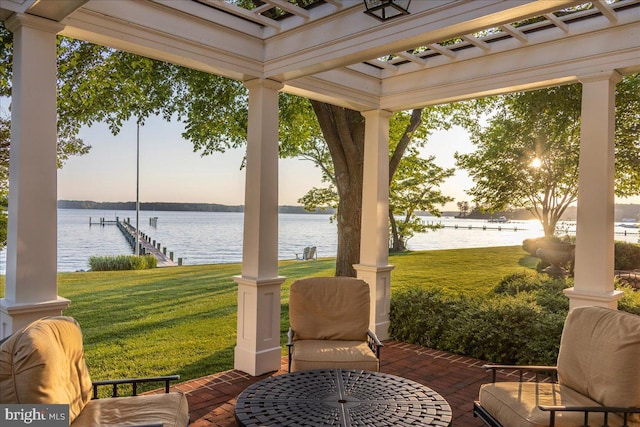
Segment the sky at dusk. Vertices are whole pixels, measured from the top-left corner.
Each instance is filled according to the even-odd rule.
[[[244,204],[245,171],[240,169],[245,149],[203,156],[193,151],[192,144],[180,136],[183,130],[181,123],[168,123],[158,118],[151,118],[140,129],[140,202],[193,202],[238,205]],[[79,136],[93,148],[88,155],[72,157],[58,173],[58,200],[134,201],[136,197],[136,124],[131,122],[126,124],[117,136],[113,136],[105,124],[97,124],[89,128],[83,128]],[[320,171],[311,162],[297,159],[281,159],[279,163],[279,205],[298,205],[297,200],[314,186],[322,186]],[[456,129],[452,131],[435,133],[423,151],[424,155],[436,155],[436,163],[443,167],[454,167],[453,154],[457,151],[470,153],[473,149],[464,130]],[[448,180],[442,188],[443,192],[457,200],[447,206],[447,210],[457,210],[456,201],[471,199],[463,192],[473,184],[464,171],[458,171],[455,177]]]
[[[159,118],[150,118],[140,129],[140,202],[186,202],[237,205],[244,204],[245,171],[240,169],[245,149],[203,156],[193,151],[192,144],[181,137],[183,126],[177,122],[168,123]],[[58,200],[136,201],[136,126],[134,122],[128,122],[117,136],[113,136],[104,123],[81,129],[80,137],[93,148],[88,155],[72,157],[58,173]],[[320,171],[311,162],[297,159],[281,159],[279,163],[279,205],[298,205],[298,199],[314,186],[324,186],[320,181]],[[458,128],[453,130],[434,133],[423,151],[424,156],[435,155],[437,164],[443,168],[455,167],[454,152],[468,153],[474,150],[465,130]],[[456,202],[472,200],[464,191],[474,185],[464,170],[459,170],[441,188],[444,194],[453,197],[455,201],[445,206],[445,210],[457,210]],[[617,200],[618,203],[640,203],[640,196],[625,200]]]

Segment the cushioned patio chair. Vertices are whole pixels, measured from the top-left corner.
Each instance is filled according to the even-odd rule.
[[[179,379],[177,375],[173,376],[92,382],[89,376],[84,356],[81,329],[73,318],[60,316],[39,319],[12,335],[0,345],[0,404],[69,404],[69,422],[71,427],[126,426],[143,426],[184,427],[189,423],[188,403],[183,393],[169,392],[169,381]],[[159,394],[137,395],[137,385],[149,381],[165,384],[165,393]],[[113,398],[97,399],[98,387],[104,385],[112,389]],[[118,385],[130,384],[133,396],[118,397]]]
[[[640,316],[600,307],[579,307],[570,311],[564,326],[556,367],[493,365],[484,366],[493,372],[493,383],[481,385],[479,400],[474,405],[474,415],[479,417],[489,426],[521,427],[536,426],[580,427],[589,426],[619,426],[640,427]],[[496,382],[496,371],[520,372],[520,380],[516,382],[506,381]],[[537,382],[538,376],[526,382],[522,375],[526,372],[543,372],[544,382]]]
[[[348,277],[324,277],[301,279],[291,284],[289,300],[289,317],[291,327],[288,334],[289,372],[304,370],[326,368],[357,369],[361,370],[378,371],[381,343],[373,332],[369,330],[370,304],[369,284],[361,280]]]

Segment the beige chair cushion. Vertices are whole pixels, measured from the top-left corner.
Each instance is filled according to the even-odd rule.
[[[0,402],[4,404],[10,403],[53,404],[70,404],[70,423],[77,417],[90,400],[92,391],[92,385],[85,361],[80,327],[74,319],[60,316],[37,320],[13,335],[3,343],[0,349]]]
[[[379,363],[377,357],[368,346],[366,342],[358,341],[330,340],[298,340],[293,347],[293,354],[291,372],[313,369],[352,369],[374,371],[379,371]]]
[[[571,388],[605,406],[620,407],[640,407],[640,316],[620,311],[597,307],[580,307],[571,310],[565,322],[558,359],[558,382]],[[634,415],[635,421],[640,421],[640,417]]]
[[[481,386],[479,397],[480,404],[486,410],[505,427],[536,427],[549,426],[550,413],[538,409],[537,405],[595,406],[599,406],[596,402],[570,388],[558,384],[527,382],[523,383],[515,382],[498,382]],[[558,412],[555,419],[557,427],[584,427],[584,413]],[[589,417],[590,426],[603,426],[603,414],[591,413]],[[622,418],[610,413],[609,418],[609,427],[622,426]],[[628,427],[640,427],[639,423],[631,422]]]
[[[161,424],[165,427],[183,427],[187,425],[189,416],[187,400],[183,393],[169,393],[128,397],[99,399],[90,401],[81,413],[70,426],[72,427],[119,426],[153,424]]]
[[[289,309],[290,325],[294,332],[294,340],[332,340],[365,341],[369,323],[370,310],[369,293],[369,287],[367,283],[358,279],[347,277],[322,277],[302,279],[295,282],[291,285],[289,300]]]

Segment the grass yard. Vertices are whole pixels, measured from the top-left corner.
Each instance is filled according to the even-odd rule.
[[[236,339],[236,285],[232,277],[241,273],[240,263],[175,267],[133,271],[60,273],[58,277],[59,295],[73,301],[64,314],[76,318],[82,327],[89,372],[94,380],[114,378],[177,374],[186,380],[233,368],[233,351]],[[490,248],[420,251],[390,256],[390,263],[396,266],[392,273],[392,291],[414,287],[440,287],[453,294],[477,295],[489,292],[503,276],[525,268],[534,268],[538,259],[529,257],[519,246]],[[288,278],[282,288],[282,343],[288,326],[287,304],[289,287],[294,279],[311,276],[333,276],[335,259],[320,259],[316,261],[285,261],[280,263],[279,274]],[[0,276],[0,295],[4,295],[4,276]]]

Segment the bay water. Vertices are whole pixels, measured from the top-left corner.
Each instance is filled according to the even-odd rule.
[[[239,263],[242,259],[243,227],[243,213],[215,212],[191,212],[141,211],[139,217],[139,229],[174,254],[174,261],[181,257],[184,265],[228,263]],[[131,254],[132,250],[122,234],[114,224],[99,225],[101,217],[108,221],[128,219],[135,226],[135,211],[116,211],[77,209],[58,209],[58,271],[65,272],[89,270],[88,260],[92,256],[105,256]],[[524,239],[543,236],[542,227],[538,221],[533,220],[504,223],[490,223],[485,220],[424,216],[422,220],[429,223],[442,224],[445,228],[416,235],[407,242],[409,250],[425,250],[520,245]],[[278,256],[280,260],[294,259],[301,254],[306,246],[316,246],[318,257],[335,257],[337,247],[337,224],[330,222],[330,214],[279,214],[279,241]],[[638,230],[621,227],[616,223],[616,240],[638,242]],[[6,249],[0,252],[0,275],[6,272]],[[564,222],[559,225],[570,233],[575,232],[575,222]]]

